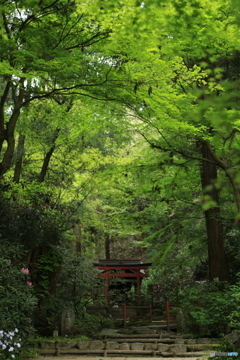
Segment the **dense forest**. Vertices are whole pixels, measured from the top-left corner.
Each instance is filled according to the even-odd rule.
[[[0,1],[1,18],[0,49],[0,68],[0,259],[0,326],[5,332],[19,327],[25,339],[33,331],[48,334],[55,330],[61,311],[66,305],[73,306],[80,319],[81,309],[100,296],[94,286],[96,274],[91,264],[98,259],[143,259],[153,263],[146,287],[151,288],[156,301],[169,299],[180,302],[188,309],[199,307],[199,311],[188,315],[197,330],[197,324],[205,322],[209,327],[203,328],[206,333],[220,334],[226,326],[239,327],[236,314],[240,305],[239,287],[240,261],[240,58],[240,3],[236,0],[147,0],[142,2],[137,0],[37,0]]]

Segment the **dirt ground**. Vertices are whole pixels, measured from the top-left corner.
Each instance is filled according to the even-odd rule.
[[[151,357],[108,357],[94,356],[96,357],[88,356],[80,356],[77,355],[73,356],[58,356],[60,357],[54,356],[55,357],[48,356],[44,356],[32,359],[27,359],[30,360],[162,360],[160,359],[169,360],[205,360],[208,358],[206,357],[200,357],[202,358],[196,357],[186,357],[182,358],[178,357],[173,358],[169,357],[155,357],[157,358]]]

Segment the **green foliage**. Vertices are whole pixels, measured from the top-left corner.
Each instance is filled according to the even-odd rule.
[[[62,257],[57,248],[49,248],[45,247],[45,252],[39,257],[34,273],[34,279],[36,283],[35,290],[39,300],[41,304],[42,303],[49,298],[54,284],[57,273],[62,263]]]
[[[40,295],[41,302],[41,306],[37,307],[33,315],[33,323],[37,333],[40,336],[45,336],[49,337],[52,336],[54,330],[60,329],[60,324],[61,314],[65,306],[64,302],[58,299],[51,295],[46,299],[42,300]]]
[[[181,294],[179,301],[185,317],[186,324],[190,332],[198,334],[200,336],[218,336],[221,334],[226,332],[230,325],[229,316],[236,308],[237,304],[233,296],[233,289],[226,283],[223,289],[223,283],[203,281],[196,281],[194,286],[188,288],[185,292]]]
[[[58,224],[58,220],[55,215],[55,211],[48,213],[46,210],[46,206],[36,207],[30,205],[20,204],[19,202],[6,200],[2,200],[1,203],[0,215],[2,220],[0,226],[0,233],[3,238],[21,244],[28,251],[36,247],[50,244],[55,245],[59,243],[62,236]]]
[[[83,257],[79,254],[74,251],[70,247],[62,248],[62,255],[63,259],[60,270],[56,279],[56,291],[55,293],[56,297],[60,299],[74,308],[76,314],[82,314],[82,313],[87,305],[92,304],[93,300],[97,299],[99,294],[97,285],[98,283],[97,274],[96,270],[93,266],[92,262]],[[96,286],[92,286],[93,283]]]
[[[27,359],[31,359],[39,357],[41,352],[41,349],[40,349],[36,347],[34,347],[34,344],[30,343],[29,343],[27,347],[28,348],[24,348],[21,354],[21,358]]]
[[[216,349],[215,352],[221,353],[220,352],[228,353],[232,353],[232,352],[239,355],[240,354],[240,350],[239,345],[233,344],[232,342],[228,341],[228,339],[223,336],[223,337],[220,338],[219,345]],[[224,360],[229,360],[233,358],[233,356],[221,356],[221,359]],[[210,358],[216,359],[220,357],[218,356],[215,356]],[[237,358],[237,355],[234,355],[234,358]]]
[[[2,316],[7,316],[2,320],[7,326],[14,326],[9,321],[18,326],[18,317],[22,315],[22,322],[27,322],[24,326],[24,330],[26,334],[31,333],[32,319],[35,327],[41,327],[38,323],[39,308],[41,308],[45,316],[45,323],[51,324],[51,327],[56,328],[56,320],[51,316],[52,310],[57,308],[58,302],[52,303],[50,299],[52,293],[57,272],[60,266],[62,257],[56,247],[60,242],[63,237],[59,226],[58,217],[52,215],[53,211],[48,212],[46,207],[35,208],[27,204],[2,199],[1,204],[1,214],[3,222],[1,223],[0,230],[4,247],[2,251],[4,258],[12,261],[13,267],[8,264],[7,270],[11,271],[12,279],[7,280],[2,277],[2,285],[1,290],[6,292],[5,301],[6,312],[1,312]],[[28,289],[22,289],[18,291],[18,285],[14,291],[13,279],[17,280],[17,272],[15,263],[20,265],[23,260],[27,261],[31,276],[31,280],[28,284],[35,284],[34,289],[30,289],[30,286],[25,285]],[[20,273],[21,277],[27,276]],[[15,313],[9,315],[9,311]],[[18,331],[22,331],[20,325]],[[18,303],[22,303],[21,307]],[[44,320],[40,319],[40,322]]]
[[[12,331],[6,331],[0,330],[0,359],[6,360],[10,358],[19,358],[19,355],[21,351],[22,342],[17,328],[16,328]]]
[[[59,328],[59,320],[61,316],[62,305],[63,307],[62,301],[56,298],[53,298],[53,294],[55,290],[56,286],[55,282],[59,270],[62,263],[62,257],[60,253],[56,247],[45,247],[43,252],[40,256],[37,263],[35,267],[33,278],[35,284],[35,293],[38,299],[38,307],[34,314],[34,325],[38,332],[38,333],[48,335],[50,336],[55,329]]]
[[[238,281],[236,284],[231,287],[232,291],[232,297],[235,301],[236,302],[236,306],[234,310],[231,313],[228,318],[230,326],[235,329],[235,331],[239,332],[240,330],[239,320],[240,320],[239,314],[240,306],[240,286]]]
[[[146,283],[147,283],[151,290],[153,303],[161,306],[163,311],[165,311],[165,302],[167,299],[171,303],[178,303],[180,299],[182,294],[192,290],[190,289],[194,284],[193,276],[193,272],[190,267],[186,268],[175,268],[173,271],[173,265],[176,259],[169,259],[170,263],[168,268],[164,267],[161,269],[153,269],[151,272],[150,277],[146,279]]]
[[[77,324],[81,325],[81,328],[87,331],[86,318],[89,314],[86,314],[85,309],[88,305],[92,305],[93,301],[99,300],[98,303],[101,303],[101,297],[99,293],[97,275],[96,270],[90,262],[78,254],[70,247],[63,246],[45,253],[39,260],[35,274],[36,288],[36,293],[39,299],[39,306],[35,313],[34,320],[35,327],[40,335],[51,337],[53,330],[60,329],[61,316],[62,312],[65,308],[70,307],[74,310]],[[100,327],[99,323],[103,321],[103,318],[95,319],[89,318],[89,332],[93,330],[90,328],[95,326]]]
[[[92,338],[96,337],[96,334],[98,334],[102,328],[111,328],[112,324],[112,319],[109,317],[105,316],[101,314],[90,314],[86,312],[83,317],[77,319],[76,324],[76,326],[80,328],[80,331],[84,332],[85,336]]]
[[[22,340],[22,344],[24,347],[27,337],[34,332],[32,325],[32,317],[38,300],[34,294],[34,290],[32,286],[32,282],[30,277],[29,270],[22,264],[21,260],[24,253],[22,247],[18,246],[18,248],[1,238],[0,249],[0,264],[1,268],[0,275],[0,329],[6,332],[12,331],[17,328],[18,330],[18,335]]]
[[[156,299],[181,300],[188,306],[187,291],[197,311],[189,313],[189,321],[198,324],[206,323],[206,334],[211,326],[217,331],[221,331],[220,318],[228,313],[225,296],[208,285],[193,283],[207,279],[207,237],[203,212],[216,208],[222,210],[219,218],[229,264],[231,281],[235,283],[240,260],[238,227],[240,206],[239,175],[239,115],[239,5],[236,0],[158,1],[137,2],[133,0],[72,2],[65,0],[49,2],[28,0],[19,2],[5,1],[0,8],[2,21],[1,47],[0,160],[0,176],[6,175],[1,188],[9,199],[0,202],[0,234],[7,242],[25,250],[24,255],[31,267],[37,295],[42,307],[36,317],[38,328],[49,333],[57,326],[62,308],[67,305],[73,307],[80,319],[83,314],[82,308],[95,300],[97,295],[91,284],[95,282],[94,272],[86,258],[94,258],[105,253],[104,245],[109,241],[111,257],[134,257],[145,256],[153,260],[155,267],[149,280]],[[14,137],[24,134],[25,143],[20,152],[22,156],[20,183],[11,185],[19,156],[15,149]],[[218,179],[211,179],[207,187],[203,190],[201,173],[206,162],[216,164]],[[66,228],[69,242],[78,242],[81,248],[81,256],[76,254],[62,246]],[[216,189],[221,193],[219,203],[208,193]],[[207,146],[212,158],[207,160],[202,152],[202,145]],[[201,295],[200,288],[208,286],[205,298]],[[220,237],[215,230],[215,241]]]

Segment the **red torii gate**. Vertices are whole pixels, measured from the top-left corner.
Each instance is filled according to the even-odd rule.
[[[145,272],[152,263],[144,263],[140,260],[99,260],[98,263],[92,264],[97,267],[99,271],[99,277],[105,279],[105,296],[108,303],[109,301],[109,279],[112,278],[132,279],[133,286],[135,285],[138,297],[142,296],[141,295],[141,282],[144,277],[148,277],[148,274]]]

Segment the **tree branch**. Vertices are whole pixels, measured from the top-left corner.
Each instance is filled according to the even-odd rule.
[[[7,19],[4,11],[2,11],[3,22],[5,30],[7,34],[9,40],[11,37],[11,33],[9,28],[8,27]]]
[[[175,148],[170,145],[171,148],[165,148],[159,145],[155,144],[147,138],[144,134],[140,133],[149,144],[152,148],[156,148],[164,152],[169,152],[173,151],[177,153],[186,158],[193,159],[191,160],[204,161],[210,163],[215,164],[217,163],[220,167],[220,162],[219,164],[217,160],[214,162],[208,159],[203,157],[195,156],[187,154],[183,151],[175,149]],[[221,165],[221,169],[222,168],[224,169],[226,168],[224,168]],[[216,157],[217,158],[218,160],[218,157]]]
[[[102,40],[107,38],[108,37],[110,32],[105,32],[107,33],[99,33],[93,36],[89,39],[84,41],[84,42],[81,43],[70,47],[65,48],[65,50],[70,50],[81,47],[88,46],[92,45]],[[94,39],[96,39],[94,38],[99,38],[95,41],[92,40]],[[101,37],[99,36],[104,35]]]
[[[3,130],[4,126],[4,106],[7,99],[7,95],[8,96],[11,85],[11,82],[9,81],[8,80],[4,90],[3,94],[0,101],[0,131]]]

